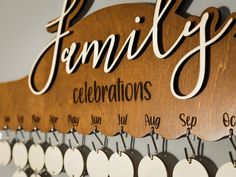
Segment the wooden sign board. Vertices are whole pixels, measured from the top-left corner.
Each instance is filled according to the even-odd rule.
[[[10,117],[9,127],[15,129],[21,124],[27,130],[31,130],[36,125],[43,131],[47,131],[54,125],[59,131],[66,132],[74,125],[81,134],[88,134],[95,128],[107,135],[114,135],[122,129],[135,137],[140,137],[150,132],[151,128],[155,128],[155,132],[169,139],[176,138],[186,133],[186,129],[190,128],[192,133],[205,140],[216,140],[228,134],[231,128],[235,130],[236,122],[236,79],[235,38],[236,28],[235,23],[236,15],[232,13],[222,25],[219,10],[215,8],[210,8],[204,11],[201,17],[191,16],[186,19],[177,13],[181,6],[182,0],[160,0],[155,4],[125,4],[113,6],[100,10],[73,24],[74,18],[82,11],[85,1],[78,1],[65,1],[61,16],[47,25],[48,32],[55,32],[56,37],[45,48],[39,56],[29,75],[21,80],[9,83],[0,84],[0,124],[1,128],[5,125],[4,118]]]

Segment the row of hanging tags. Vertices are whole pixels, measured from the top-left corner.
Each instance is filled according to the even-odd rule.
[[[73,127],[67,134],[62,134],[61,143],[58,137],[59,134],[54,127],[48,133],[42,134],[36,126],[32,132],[28,133],[28,141],[26,141],[26,133],[20,125],[15,133],[15,137],[11,140],[9,130],[6,125],[3,131],[4,135],[0,142],[0,166],[6,166],[12,159],[17,169],[12,177],[45,177],[56,176],[64,172],[70,177],[90,176],[91,177],[119,177],[123,176],[128,177],[190,177],[236,177],[236,162],[231,151],[230,154],[231,162],[225,164],[217,170],[212,169],[212,165],[200,153],[202,141],[198,138],[198,152],[196,156],[195,150],[190,138],[190,129],[187,130],[186,137],[192,152],[191,157],[188,153],[187,148],[184,148],[186,159],[178,161],[173,155],[167,152],[167,140],[162,138],[162,152],[158,152],[156,141],[158,135],[154,133],[154,129],[151,129],[150,134],[145,137],[150,137],[154,152],[155,153],[151,153],[151,149],[149,144],[143,145],[147,147],[147,155],[143,156],[139,151],[135,149],[135,138],[130,136],[130,146],[128,149],[125,140],[129,135],[122,130],[117,134],[123,147],[122,151],[117,140],[115,151],[108,147],[108,143],[109,137],[105,136],[98,132],[96,127],[92,133],[100,145],[98,149],[93,141],[86,143],[86,136],[78,134]],[[229,135],[229,139],[236,153],[236,146],[233,139],[233,131],[231,128]],[[93,151],[85,144],[91,143]],[[80,144],[78,136],[82,137]],[[103,142],[100,138],[104,138]],[[66,143],[66,136],[68,141]]]

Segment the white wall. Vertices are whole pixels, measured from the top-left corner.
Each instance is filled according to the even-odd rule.
[[[61,8],[62,8],[63,0],[6,0],[1,0],[0,3],[0,68],[0,82],[4,82],[18,79],[28,74],[33,63],[39,53],[47,43],[55,35],[47,33],[44,27],[47,22],[59,16]],[[228,151],[233,149],[228,139],[217,142],[205,142],[204,155],[210,158],[218,167],[230,160],[229,158]],[[220,0],[194,0],[188,10],[188,13],[198,15],[206,8],[210,6],[220,7],[224,6],[229,8],[231,11],[236,11],[236,0],[226,0],[228,1]],[[188,145],[186,139],[183,138],[176,141],[169,141],[168,148],[168,152],[172,153],[179,159],[184,159],[184,153],[183,148]],[[115,4],[131,2],[144,2],[155,3],[155,0],[98,0],[95,1],[90,11],[90,13],[98,9]],[[14,165],[12,163],[6,167],[0,167],[0,176],[6,177],[11,176],[15,169]],[[146,154],[146,144],[152,142],[147,138],[142,140],[137,140],[136,148],[144,155]],[[115,140],[117,138],[111,138],[110,145],[114,150]],[[159,149],[161,149],[161,139],[157,140]],[[88,145],[91,146],[91,138],[89,138]],[[197,144],[197,140],[193,143]],[[61,177],[66,175],[61,174]]]

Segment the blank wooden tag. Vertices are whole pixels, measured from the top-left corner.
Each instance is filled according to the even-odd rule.
[[[0,165],[3,166],[7,165],[9,163],[11,159],[11,149],[10,144],[6,141],[0,141],[0,158],[1,156],[0,161]]]
[[[76,148],[72,149],[71,148],[67,150],[64,157],[64,166],[66,173],[69,177],[80,177],[82,175],[84,168],[84,160],[82,155],[80,151],[77,149]]]
[[[42,177],[38,174],[33,174],[29,177]]]
[[[98,152],[92,150],[88,156],[87,161],[87,167],[88,173],[90,177],[108,177],[108,163],[109,163],[107,155],[101,150],[98,150]]]
[[[152,160],[149,156],[145,156],[141,161],[138,168],[138,176],[141,177],[166,177],[168,176],[166,168],[162,160],[156,156],[155,157],[154,155]]]
[[[27,177],[26,173],[23,171],[16,171],[13,175],[12,177]]]
[[[43,169],[44,165],[45,156],[43,148],[38,144],[34,144],[30,147],[29,152],[29,162],[30,166],[35,172],[39,172]]]
[[[129,156],[122,152],[120,156],[118,153],[114,153],[110,158],[108,167],[109,175],[111,177],[133,177],[134,175],[134,167],[132,162]]]
[[[51,146],[47,148],[45,155],[45,165],[48,172],[49,173],[54,176],[60,174],[63,168],[63,155],[59,148],[55,146],[53,147]]]
[[[12,154],[13,160],[17,168],[21,169],[25,167],[28,161],[28,154],[27,149],[24,143],[20,142],[16,142],[18,143],[15,143],[13,147]]]
[[[205,168],[201,163],[196,160],[192,159],[192,162],[190,163],[185,159],[180,161],[176,164],[176,165],[173,172],[173,177],[205,177],[209,177],[209,176]]]
[[[228,162],[230,163],[227,163],[220,167],[216,175],[216,177],[235,177],[236,175],[236,169],[233,165],[232,162]]]

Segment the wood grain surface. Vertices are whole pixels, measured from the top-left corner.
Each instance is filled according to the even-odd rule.
[[[170,89],[170,83],[171,75],[180,58],[199,44],[199,33],[197,32],[186,38],[170,56],[165,59],[158,59],[154,54],[151,40],[140,56],[134,60],[128,60],[125,53],[118,66],[111,73],[103,73],[104,59],[98,68],[92,70],[93,54],[90,56],[87,64],[81,64],[73,74],[68,75],[65,71],[65,64],[58,60],[57,74],[53,83],[49,90],[44,94],[37,96],[30,91],[28,84],[28,77],[12,82],[0,84],[0,128],[7,124],[12,129],[16,129],[22,121],[23,129],[32,130],[36,122],[39,129],[46,132],[54,125],[60,132],[68,132],[73,125],[81,134],[88,134],[96,128],[106,135],[114,135],[123,127],[126,132],[136,137],[141,137],[149,133],[153,126],[156,132],[168,139],[175,139],[186,133],[187,128],[191,128],[191,133],[205,140],[216,140],[229,134],[229,128],[236,130],[236,64],[235,53],[236,49],[235,40],[236,27],[232,24],[227,33],[216,42],[207,48],[206,75],[202,89],[195,97],[185,100],[181,100],[174,97]],[[76,42],[81,47],[73,58],[78,58],[83,46],[86,41],[91,42],[95,39],[104,42],[110,34],[116,34],[119,39],[115,56],[122,46],[132,30],[137,30],[141,33],[136,46],[140,46],[153,25],[153,17],[155,8],[155,4],[125,4],[109,7],[98,11],[80,20],[74,24],[70,23],[74,16],[80,12],[83,1],[79,1],[78,8],[68,15],[64,30],[73,32],[62,39],[59,54],[60,58],[63,49],[71,47],[72,42]],[[163,50],[166,51],[178,38],[188,20],[198,23],[202,17],[191,16],[187,19],[176,13],[176,9],[180,8],[181,1],[176,1],[163,20],[160,33],[163,43]],[[187,61],[179,74],[178,87],[182,94],[187,94],[195,87],[199,72],[199,52]],[[94,95],[94,87],[111,86],[118,87],[118,83],[127,87],[127,98],[118,100],[111,99],[106,95],[97,102],[93,100],[89,103],[88,92],[85,104],[86,90]],[[51,66],[54,47],[53,45],[43,55],[35,74],[35,87],[42,88],[47,80]],[[225,23],[218,25],[220,18],[219,11],[215,8],[210,8],[205,11],[211,14],[209,37],[215,36]],[[142,23],[134,23],[137,16],[144,20]],[[47,31],[56,32],[57,23]],[[81,103],[79,99],[80,90],[83,90],[83,98]],[[9,124],[4,121],[6,117],[10,117]],[[235,19],[236,15],[231,13],[231,18]],[[141,90],[137,85],[142,84]],[[128,92],[133,89],[137,91]]]

